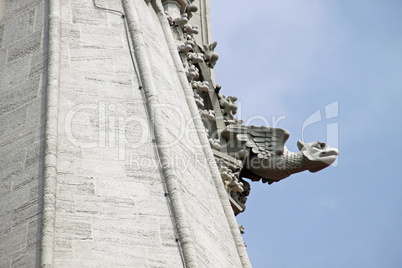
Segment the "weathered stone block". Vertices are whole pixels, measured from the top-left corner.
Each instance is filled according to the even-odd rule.
[[[39,184],[38,175],[38,169],[39,167],[35,165],[31,165],[33,166],[24,167],[26,168],[19,170],[19,172],[14,175],[12,179],[12,189],[14,190],[22,187],[28,184],[30,184],[29,188],[33,188]],[[23,153],[19,155],[23,156]]]
[[[27,109],[25,128],[31,128],[43,134],[45,125],[45,113],[43,105],[43,100],[44,102],[45,97],[43,93],[39,92],[40,95],[39,98],[36,98],[31,101],[26,105]]]
[[[38,214],[38,217],[29,222],[28,228],[27,243],[27,248],[31,248],[34,251],[40,252],[41,248],[40,247],[41,233],[40,231],[42,219],[42,214]]]
[[[46,8],[45,3],[42,3],[36,6],[35,28],[34,29],[35,31],[37,30],[44,29],[46,17],[45,14]]]
[[[5,194],[5,193],[10,191],[12,186],[12,180],[11,176],[7,176],[9,177],[1,177],[0,180],[0,194]]]
[[[27,108],[28,107],[24,106],[15,110],[8,114],[4,115],[0,115],[0,137],[5,136],[10,132],[15,129],[25,124],[26,118]]]
[[[131,224],[119,224],[123,220],[113,219],[107,219],[103,218],[93,217],[92,219],[93,227],[92,225],[94,239],[98,241],[107,242],[116,244],[133,245],[141,245],[145,247],[160,247],[161,245],[159,230],[157,223],[150,224],[144,225],[143,223],[130,220]]]
[[[24,167],[24,162],[25,152],[23,151],[18,151],[17,153],[13,154],[11,153],[7,154],[7,150],[5,150],[5,154],[3,155],[7,156],[2,163],[2,169],[0,174],[2,178],[6,178],[15,174],[19,173]],[[12,148],[5,148],[10,150],[14,149],[15,151],[15,146],[9,146]],[[0,203],[0,209],[1,212],[1,207],[4,205],[5,206],[6,205]],[[0,200],[1,200],[3,196],[0,196]],[[2,213],[0,212],[0,213],[0,216]]]
[[[10,232],[11,231],[12,223],[13,212],[11,211],[8,212],[4,214],[0,215],[0,217],[2,220],[2,224],[0,224],[0,237],[1,237],[6,234]]]
[[[34,220],[39,217],[37,217],[41,212],[41,208],[39,205],[39,200],[37,199],[33,199],[28,203],[24,204],[16,209],[15,208],[12,221],[13,223],[13,227],[16,227]]]
[[[39,156],[42,148],[41,147],[41,143],[39,142],[34,143],[34,144],[27,148],[27,152],[26,157],[25,166],[28,166],[38,164],[40,160]]]
[[[6,1],[4,8],[5,11],[2,18],[3,21],[7,22],[22,14],[25,14],[27,10],[31,8],[40,4],[41,0],[25,0],[23,1]]]
[[[73,21],[71,22],[84,25],[98,25],[103,22],[105,23],[103,24],[107,24],[107,13],[103,12],[101,12],[92,7],[87,8],[83,8],[82,7],[78,8],[73,8],[72,11],[73,17]]]
[[[7,256],[3,256],[5,257],[0,256],[0,267],[7,267],[7,268],[11,266],[11,259],[6,257],[9,257]]]
[[[159,222],[160,222],[159,226],[159,230],[161,237],[162,244],[165,246],[178,248],[178,246],[176,240],[178,237],[179,236],[171,232],[171,224],[172,220],[171,216],[163,219],[164,218],[160,218]]]
[[[13,140],[11,136],[4,140],[2,145],[2,149],[5,154],[9,160],[4,160],[4,169],[2,170],[2,174],[8,174],[7,176],[14,174],[14,173],[23,169],[25,165],[25,156],[26,152],[24,148],[25,148],[32,144],[36,142],[39,138],[35,130],[30,129],[26,132],[18,132],[19,129],[16,129],[14,138]],[[7,172],[10,170],[14,170],[14,172]],[[13,163],[8,161],[15,161]]]
[[[67,24],[63,24],[63,26],[61,29],[61,38],[68,40],[78,42],[80,39],[80,29],[72,25]]]
[[[1,48],[0,51],[0,69],[1,69],[6,65],[7,57],[7,50],[5,48]]]
[[[38,92],[40,89],[39,85],[40,85],[40,77],[34,77],[25,82],[21,85],[11,89],[1,94],[2,99],[0,99],[0,114],[3,114],[18,108],[21,106],[26,104],[34,99],[38,97]]]
[[[20,227],[14,229],[10,232],[4,235],[0,236],[0,252],[2,252],[1,256],[10,256],[21,251],[25,249],[27,244],[26,241],[28,229],[28,225],[24,225],[22,226],[18,226]]]
[[[118,197],[122,199],[134,199],[139,196],[149,196],[149,190],[145,184],[137,182],[126,181],[122,179],[115,177],[111,177],[107,178],[96,178],[95,186],[95,190],[97,194],[102,196],[109,197]]]
[[[46,68],[47,59],[47,55],[43,55],[43,53],[42,49],[37,49],[39,50],[35,50],[31,55],[29,71],[28,75],[31,77],[38,75],[43,75],[46,71],[45,66]]]
[[[1,90],[0,94],[3,94],[8,91],[13,87],[21,84],[26,81],[26,79],[28,72],[28,63],[25,59],[21,59],[7,64],[5,68],[0,69],[0,77],[2,77],[2,79],[0,79],[0,90]]]
[[[80,38],[82,47],[89,47],[101,49],[122,49],[123,47],[124,36],[124,32],[119,32],[122,34],[118,34],[112,29],[105,28],[107,27],[107,22],[102,20],[97,22],[98,27],[95,27],[87,24],[87,25],[81,27],[81,34]]]
[[[94,195],[95,191],[94,181],[95,181],[93,177],[77,176],[71,176],[64,174],[60,174],[59,178],[60,178],[58,190],[58,194],[65,195]]]
[[[7,62],[11,62],[18,58],[23,57],[31,53],[36,50],[41,46],[42,36],[42,30],[40,30],[36,32],[13,44],[9,47]]]
[[[5,25],[3,24],[4,25],[0,25],[0,47],[1,49],[3,45],[4,33]]]
[[[26,251],[21,254],[17,254],[12,260],[11,265],[11,267],[33,267],[34,264],[35,266],[36,260],[36,254],[35,249],[31,249]]]
[[[69,216],[63,215],[65,216],[56,218],[56,232],[55,236],[58,238],[62,238],[68,240],[75,240],[92,239],[92,231],[90,219],[82,217],[73,216]]]
[[[126,268],[133,267],[147,267],[149,258],[147,249],[142,246],[138,246],[115,244],[104,242],[91,243],[91,241],[76,241],[74,246],[75,246],[74,250],[76,253],[75,258],[72,263],[64,261],[59,263],[58,267],[101,267],[99,266],[108,267],[122,267]]]
[[[73,200],[69,200],[65,199],[65,196],[59,195],[58,198],[57,203],[58,201],[57,213],[74,215],[76,212]],[[75,197],[70,195],[70,196],[68,197],[73,198]]]
[[[93,215],[97,216],[113,218],[118,217],[128,219],[137,219],[138,217],[133,212],[136,208],[136,202],[133,200],[122,199],[110,197],[77,195],[74,198],[74,211],[76,211],[77,215],[82,214]]]
[[[7,25],[4,32],[4,43],[8,45],[9,45],[23,38],[24,38],[33,32],[33,25],[34,21],[33,20],[35,15],[35,11],[36,10],[32,9],[31,10],[27,10],[20,15],[18,16],[14,16],[12,20],[8,21],[6,25]]]

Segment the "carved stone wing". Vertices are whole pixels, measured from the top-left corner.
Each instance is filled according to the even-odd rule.
[[[245,143],[247,148],[248,148],[261,159],[267,159],[275,155],[281,155],[284,151],[285,143],[289,137],[289,133],[285,130],[280,128],[276,128],[249,126],[243,126],[229,125],[222,134],[227,137],[234,137],[234,135],[239,142]]]

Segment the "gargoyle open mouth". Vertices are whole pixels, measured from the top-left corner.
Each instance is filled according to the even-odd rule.
[[[337,156],[339,155],[339,151],[336,149],[330,148],[329,150],[322,152],[321,152],[320,156],[323,157],[333,156]]]

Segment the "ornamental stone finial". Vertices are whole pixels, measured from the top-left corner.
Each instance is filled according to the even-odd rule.
[[[200,47],[201,51],[203,51],[205,55],[204,56],[205,60],[208,64],[209,67],[212,68],[214,67],[219,57],[219,56],[214,50],[216,47],[217,46],[217,42],[213,42],[212,44],[207,45],[203,45],[203,47]]]
[[[197,6],[190,4],[190,2],[186,0],[162,0],[162,4],[166,13],[167,11],[173,18],[177,18],[181,16],[182,14],[186,14],[189,20],[192,16],[192,12],[193,13],[199,10],[198,9]]]
[[[187,5],[186,1],[182,0],[162,0],[163,8],[164,6],[165,11],[169,12],[170,15],[175,18],[180,17],[180,15],[184,13]]]

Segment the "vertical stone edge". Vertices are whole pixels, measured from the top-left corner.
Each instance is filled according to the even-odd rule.
[[[47,21],[48,27],[47,31],[48,41],[47,54],[48,52],[47,77],[46,104],[45,148],[44,159],[44,175],[42,221],[41,252],[41,259],[40,263],[42,268],[49,268],[53,267],[54,240],[55,226],[56,192],[57,170],[57,148],[58,126],[58,103],[60,79],[60,43],[61,37],[60,28],[61,24],[60,13],[60,5],[59,0],[48,0],[48,17]]]
[[[211,26],[209,22],[211,21],[210,14],[210,9],[209,0],[200,0],[200,9],[201,15],[200,13],[201,19],[202,29],[202,33],[204,44],[210,44],[213,42],[212,37],[212,31]]]
[[[180,191],[180,187],[178,183],[178,179],[172,167],[169,166],[169,160],[168,141],[163,129],[162,117],[157,113],[158,109],[152,109],[159,104],[157,96],[157,92],[152,77],[152,71],[149,63],[144,40],[142,36],[142,31],[140,24],[138,13],[141,12],[136,7],[132,0],[122,0],[123,7],[125,12],[129,31],[134,48],[136,61],[138,65],[141,81],[143,85],[142,88],[145,94],[155,135],[159,155],[162,166],[162,171],[166,184],[168,193],[170,198],[174,217],[186,267],[197,267],[197,259],[194,242],[191,237],[190,227],[186,217],[184,205]]]
[[[190,110],[200,142],[216,187],[222,205],[240,258],[242,264],[244,268],[252,267],[248,255],[246,248],[239,229],[238,224],[229,201],[227,193],[225,189],[209,142],[193,96],[193,90],[191,89],[187,79],[185,71],[183,67],[177,51],[177,47],[173,38],[163,7],[161,0],[153,0],[164,34],[169,47],[170,54],[174,62],[175,67],[186,98],[187,104]]]

